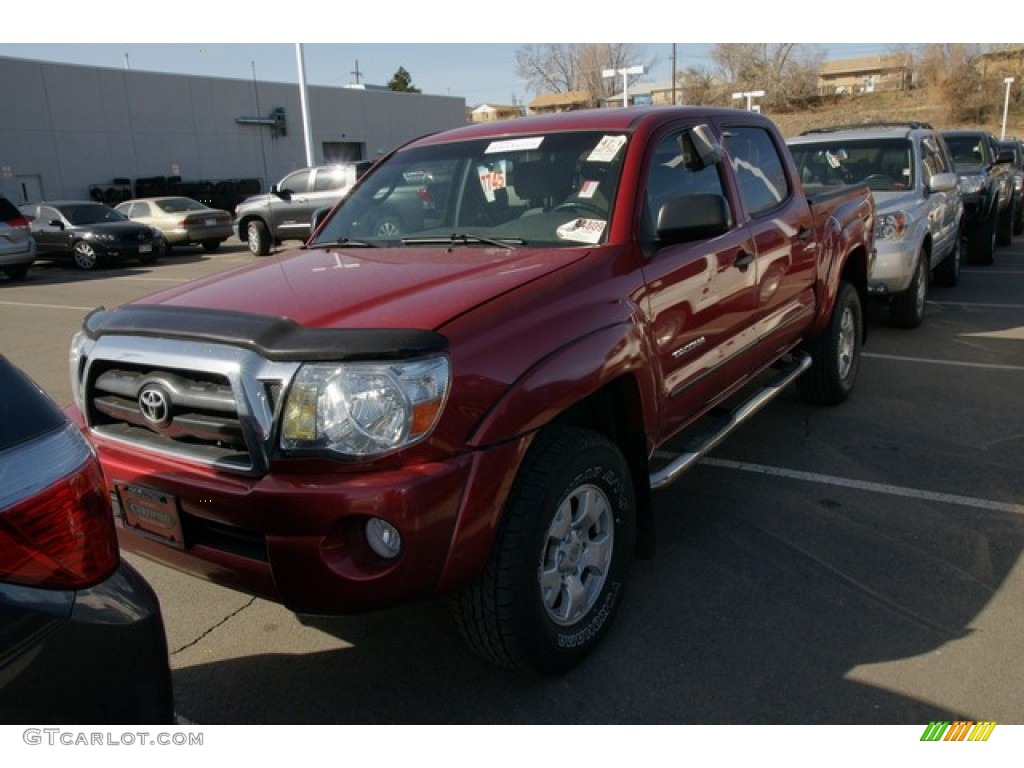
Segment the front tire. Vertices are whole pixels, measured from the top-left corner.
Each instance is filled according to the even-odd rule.
[[[1000,246],[1006,246],[1011,245],[1012,239],[1014,222],[1016,218],[1016,199],[1012,197],[1010,201],[999,218],[997,236],[997,244]]]
[[[961,239],[959,236],[954,239],[954,245],[947,257],[935,268],[934,273],[935,282],[942,286],[950,287],[954,286],[959,282],[961,266]]]
[[[456,615],[465,640],[478,654],[500,666],[552,675],[562,673],[581,662],[596,646],[610,627],[621,600],[634,549],[636,504],[631,477],[623,455],[612,441],[588,430],[554,425],[540,431],[528,452],[508,500],[503,519],[483,575],[456,599]]]
[[[996,232],[998,215],[996,210],[994,209],[988,220],[974,228],[970,237],[968,255],[972,263],[982,265],[989,265],[993,263],[996,246]]]
[[[923,322],[925,307],[929,274],[928,263],[928,254],[922,250],[918,255],[910,285],[905,291],[895,296],[890,305],[890,321],[894,326],[904,328],[916,328]]]
[[[254,256],[267,256],[270,252],[272,243],[270,237],[269,232],[264,222],[260,220],[253,220],[248,223],[246,228],[247,240],[247,244],[250,251]]]
[[[77,241],[73,247],[73,259],[75,267],[84,271],[90,271],[96,269],[99,265],[101,261],[101,253],[92,245],[86,241]]]
[[[204,252],[211,253],[217,251],[220,247],[222,241],[218,240],[205,240],[200,243]]]
[[[807,345],[807,350],[812,356],[812,365],[797,381],[798,392],[809,402],[821,405],[835,405],[845,401],[852,392],[859,370],[863,331],[863,312],[859,296],[853,285],[843,282],[840,287],[827,329],[816,339]]]

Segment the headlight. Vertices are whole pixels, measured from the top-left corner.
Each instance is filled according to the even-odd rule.
[[[899,211],[891,213],[878,215],[876,225],[876,239],[883,240],[893,240],[901,238],[907,229],[908,218],[904,212]]]
[[[450,386],[450,365],[446,356],[419,360],[378,363],[311,364],[301,367],[291,384],[283,411],[280,443],[283,450],[329,451],[351,457],[373,457],[404,448],[426,438],[437,423]]]
[[[975,194],[984,191],[987,185],[987,177],[980,174],[973,174],[969,175],[961,175],[959,178],[960,189],[963,194]]]

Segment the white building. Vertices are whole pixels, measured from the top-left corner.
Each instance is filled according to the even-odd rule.
[[[260,180],[263,189],[306,162],[299,86],[294,84],[179,75],[53,63],[0,56],[0,192],[16,203],[47,199],[88,197],[92,187],[156,177],[177,177],[183,181]],[[372,159],[419,135],[465,124],[465,100],[461,98],[365,89],[308,86],[313,155],[317,164],[345,160]]]

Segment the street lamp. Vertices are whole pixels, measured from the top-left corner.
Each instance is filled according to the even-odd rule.
[[[1006,86],[1005,93],[1003,113],[1001,133],[1000,140],[1005,139],[1006,128],[1008,108],[1010,89],[1010,85],[1014,82],[1015,78],[1013,77],[1006,77],[1003,81]]]
[[[628,76],[635,74],[643,74],[645,71],[645,67],[640,65],[615,69],[606,69],[602,70],[602,76],[606,78],[613,77],[617,75],[622,75],[623,79],[623,107],[628,106]]]
[[[752,102],[753,98],[759,98],[765,96],[766,92],[763,90],[754,90],[756,91],[734,92],[731,97],[735,100],[746,98],[746,111],[751,111],[760,112],[759,106],[753,105]]]

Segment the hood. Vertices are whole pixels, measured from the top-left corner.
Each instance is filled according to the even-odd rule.
[[[873,191],[872,194],[875,199],[877,213],[881,214],[892,211],[901,210],[908,213],[915,213],[922,205],[920,192],[913,190],[899,190],[897,191]]]
[[[450,320],[497,296],[559,270],[585,257],[589,248],[503,248],[458,246],[454,247],[352,248],[331,247],[292,251],[262,260],[257,264],[157,293],[134,303],[227,310],[288,318],[306,327],[405,328],[436,330]]]
[[[113,234],[121,236],[133,236],[143,233],[152,237],[153,230],[150,226],[132,221],[125,221],[123,222],[105,222],[83,225],[74,225],[74,229],[99,233],[104,233]]]

